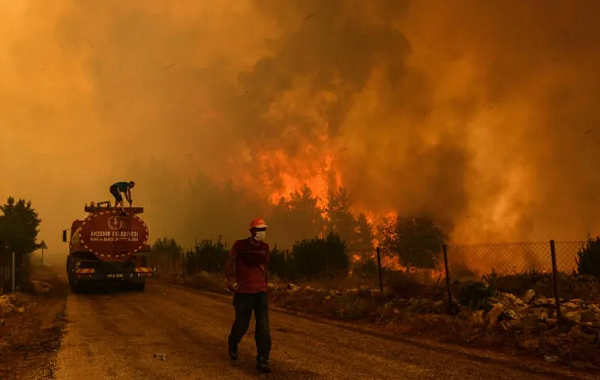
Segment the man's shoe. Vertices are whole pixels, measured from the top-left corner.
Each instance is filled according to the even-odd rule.
[[[235,361],[238,359],[238,346],[236,345],[232,345],[230,344],[228,348],[228,352],[231,359]]]
[[[270,365],[269,365],[268,361],[263,359],[259,359],[257,362],[257,368],[259,372],[264,373],[270,373],[271,371]]]

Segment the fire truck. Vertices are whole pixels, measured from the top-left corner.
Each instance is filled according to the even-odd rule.
[[[86,204],[84,210],[88,215],[83,219],[73,221],[71,229],[63,231],[63,242],[69,243],[69,252],[66,261],[66,267],[69,285],[75,294],[83,289],[98,286],[102,286],[108,283],[117,283],[130,290],[144,291],[146,279],[153,276],[153,269],[146,264],[146,254],[152,250],[147,243],[149,236],[149,231],[147,226],[140,216],[143,212],[143,207],[128,207],[124,215],[120,208],[113,208],[108,200],[103,202]]]

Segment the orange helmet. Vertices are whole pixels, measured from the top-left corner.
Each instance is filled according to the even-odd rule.
[[[262,218],[256,218],[252,220],[250,224],[250,228],[251,230],[255,228],[267,228],[267,226],[265,222]]]

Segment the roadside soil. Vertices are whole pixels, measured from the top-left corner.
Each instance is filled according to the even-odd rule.
[[[54,271],[48,267],[35,267],[31,278],[42,283],[49,292],[14,293],[16,306],[21,309],[0,317],[0,379],[28,379],[35,373],[35,378],[52,378],[56,361],[55,357],[60,344],[61,336],[67,323],[65,315],[68,286],[63,282],[59,281]]]

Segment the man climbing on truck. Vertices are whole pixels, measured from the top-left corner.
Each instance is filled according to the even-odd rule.
[[[268,361],[271,349],[271,340],[268,313],[267,280],[267,265],[269,261],[269,246],[264,240],[267,227],[263,219],[257,218],[250,223],[250,237],[235,242],[229,253],[225,268],[225,274],[227,281],[227,290],[236,292],[233,298],[233,304],[235,308],[235,321],[232,326],[228,341],[228,350],[230,358],[234,361],[238,359],[238,346],[248,329],[253,311],[255,316],[255,340],[257,352],[257,368],[260,372],[267,373],[271,371]]]
[[[131,208],[132,201],[131,194],[131,190],[135,185],[134,180],[129,182],[117,182],[113,184],[110,188],[110,192],[115,198],[115,207],[119,207],[119,203],[121,206],[121,211],[123,216],[127,215],[124,209],[124,203],[122,198],[121,193],[124,193],[128,202]]]

